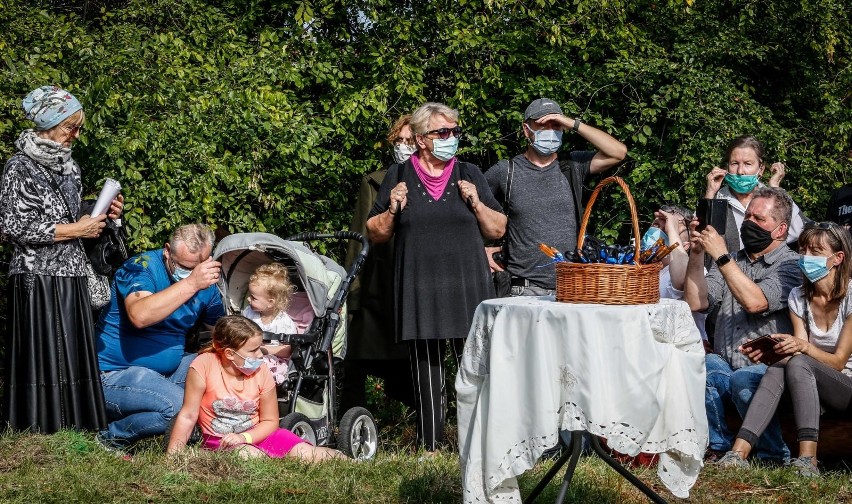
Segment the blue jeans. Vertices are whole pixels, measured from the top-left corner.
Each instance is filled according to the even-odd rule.
[[[127,446],[147,437],[164,434],[170,422],[180,409],[183,403],[184,387],[189,367],[196,354],[185,354],[175,372],[167,376],[147,368],[134,366],[121,370],[101,373],[101,377],[108,418],[110,422],[107,430],[100,433],[101,438],[118,446]]]
[[[767,368],[762,364],[753,365],[735,370],[718,354],[707,354],[705,360],[706,374],[705,404],[709,430],[709,449],[724,452],[731,449],[733,440],[725,422],[724,400],[729,399],[733,402],[741,418],[745,416],[752,398]],[[790,451],[782,439],[780,425],[776,413],[754,448],[755,455],[760,459],[787,460],[790,456]]]

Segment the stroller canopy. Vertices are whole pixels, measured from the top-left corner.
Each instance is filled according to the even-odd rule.
[[[346,276],[346,270],[329,258],[314,252],[300,242],[289,241],[268,233],[239,233],[228,236],[221,240],[214,251],[213,258],[221,263],[224,274],[220,279],[218,286],[228,313],[239,313],[246,295],[249,278],[258,266],[273,262],[284,262],[293,264],[316,317],[322,317],[331,305],[334,297]]]

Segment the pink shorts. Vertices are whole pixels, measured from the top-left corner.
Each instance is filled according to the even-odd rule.
[[[272,458],[281,458],[285,457],[293,447],[300,443],[306,442],[295,434],[285,429],[278,428],[266,438],[259,442],[252,444]],[[219,450],[221,437],[211,436],[206,433],[202,435],[202,448],[210,450]]]

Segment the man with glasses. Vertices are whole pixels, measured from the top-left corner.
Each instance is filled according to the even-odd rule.
[[[582,185],[588,175],[605,172],[620,163],[626,157],[627,147],[608,134],[581,121],[565,117],[559,105],[551,99],[541,98],[532,102],[524,112],[523,133],[529,142],[526,152],[509,160],[501,160],[486,172],[486,178],[496,199],[501,202],[508,217],[507,231],[504,237],[508,257],[504,256],[505,264],[497,264],[492,255],[501,251],[500,247],[485,247],[492,271],[501,271],[505,267],[511,273],[512,295],[545,295],[554,293],[556,279],[554,266],[539,267],[545,258],[538,248],[541,242],[563,251],[573,251],[576,247],[577,236],[582,208]],[[593,145],[597,151],[574,151],[562,156],[557,155],[564,131],[572,131]]]
[[[683,298],[693,311],[705,312],[718,307],[718,315],[713,342],[713,353],[708,353],[705,362],[707,375],[705,401],[709,431],[708,460],[713,461],[731,449],[733,439],[725,422],[724,403],[726,399],[732,400],[740,416],[744,417],[752,398],[766,370],[766,365],[754,363],[738,350],[744,342],[768,334],[792,334],[792,325],[787,304],[790,291],[803,282],[798,264],[799,256],[786,245],[793,216],[794,201],[781,188],[759,187],[752,194],[739,232],[744,248],[729,254],[725,238],[709,224],[701,233],[696,230],[697,220],[693,221],[691,247]],[[782,461],[789,458],[790,453],[782,438],[778,419],[774,418],[756,445],[757,457],[769,461]],[[714,261],[705,279],[704,270],[704,252]]]
[[[216,287],[222,266],[211,258],[214,234],[207,225],[191,224],[179,227],[162,249],[145,252],[128,259],[116,273],[112,286],[112,299],[101,317],[97,331],[99,340],[98,358],[109,423],[108,429],[97,434],[97,440],[107,448],[122,449],[145,437],[163,434],[182,405],[184,384],[190,364],[195,355],[184,352],[187,333],[201,321],[211,327],[224,313],[220,295]]]

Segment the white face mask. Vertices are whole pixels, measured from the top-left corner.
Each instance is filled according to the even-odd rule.
[[[393,154],[396,163],[400,164],[405,163],[416,150],[415,146],[404,143],[394,144],[394,150]]]
[[[548,156],[556,152],[561,147],[563,131],[559,130],[545,129],[536,131],[526,126],[534,135],[532,146],[538,153],[544,156]]]

